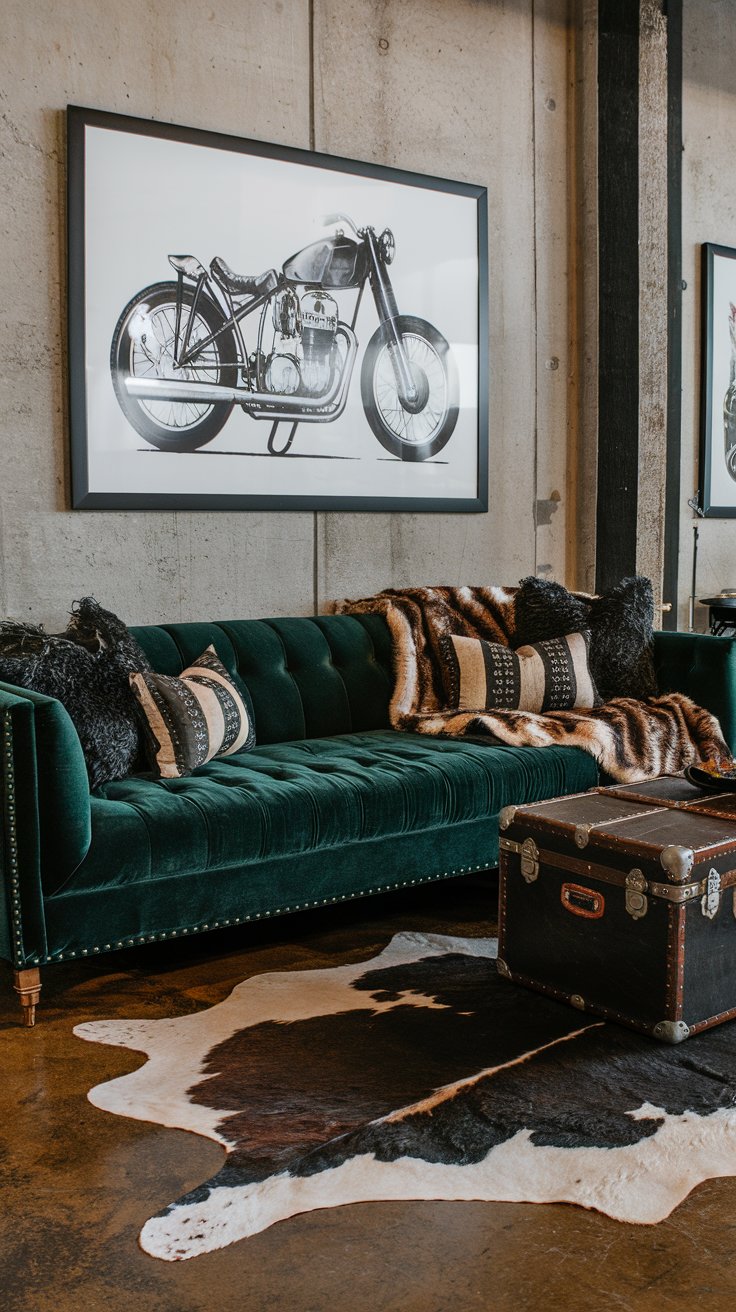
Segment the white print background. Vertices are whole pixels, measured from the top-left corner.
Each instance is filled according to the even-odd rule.
[[[477,208],[475,199],[287,162],[123,132],[86,127],[86,370],[90,492],[467,498],[477,496],[476,473],[478,361]],[[281,266],[289,256],[326,233],[321,217],[341,210],[359,225],[393,229],[397,254],[390,270],[400,312],[428,319],[450,342],[460,377],[460,414],[451,440],[433,462],[403,463],[391,457],[368,428],[360,398],[360,370],[364,349],[379,324],[373,299],[367,286],[356,327],[359,346],[346,409],[338,422],[299,426],[292,451],[297,456],[344,457],[334,459],[277,458],[265,453],[271,421],[253,420],[236,407],[218,436],[194,454],[158,452],[135,433],[120,409],[112,387],[109,361],[111,339],[120,313],[132,297],[149,284],[174,279],[167,254],[194,254],[206,267],[217,254],[239,273],[254,274]],[[356,291],[335,292],[342,319],[351,322]],[[258,313],[245,321],[247,349],[254,350]],[[276,441],[289,432],[284,423]]]
[[[711,461],[709,499],[712,506],[736,506],[736,483],[728,473],[725,461],[725,449],[723,408],[725,395],[729,385],[731,353],[729,325],[730,304],[736,304],[736,259],[715,255],[713,274],[713,319],[712,323],[713,365],[711,432]]]

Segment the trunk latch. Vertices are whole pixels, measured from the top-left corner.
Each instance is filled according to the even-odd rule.
[[[539,872],[539,850],[536,844],[532,838],[528,836],[521,845],[520,854],[520,867],[522,876],[527,883],[533,882],[538,878]]]
[[[721,876],[714,868],[710,868],[705,885],[705,891],[701,901],[702,914],[711,920],[715,918],[720,906],[721,884]]]
[[[636,920],[646,915],[648,908],[648,900],[646,896],[647,881],[641,869],[635,868],[626,877],[625,910]]]

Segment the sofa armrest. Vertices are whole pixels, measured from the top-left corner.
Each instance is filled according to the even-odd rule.
[[[46,953],[43,898],[63,884],[85,855],[91,842],[91,820],[88,778],[79,738],[67,713],[58,700],[0,682],[0,873],[3,879],[0,894],[0,955],[19,964]]]
[[[680,632],[655,632],[654,637],[654,660],[660,692],[680,691],[710,711],[718,718],[724,736],[732,751],[736,753],[736,639],[705,634]]]

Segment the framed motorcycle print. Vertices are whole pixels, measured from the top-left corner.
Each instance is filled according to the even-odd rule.
[[[206,509],[483,511],[487,509],[488,423],[487,199],[483,187],[270,144],[70,106],[68,112],[69,336],[73,507],[81,509]]]
[[[708,517],[736,517],[736,249],[706,243],[703,247],[703,296],[700,475],[699,501],[703,514]]]

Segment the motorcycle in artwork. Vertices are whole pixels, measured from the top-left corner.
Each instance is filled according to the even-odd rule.
[[[236,272],[217,254],[206,267],[194,254],[168,254],[175,277],[137,291],[121,313],[112,338],[110,361],[114,391],[124,415],[140,437],[163,452],[193,452],[210,442],[222,429],[235,406],[270,425],[265,444],[270,455],[283,455],[292,447],[299,424],[330,424],[341,416],[347,403],[359,347],[355,324],[368,285],[379,322],[364,351],[360,373],[360,396],[367,421],[380,446],[403,462],[425,462],[449,444],[458,419],[459,386],[457,365],[450,344],[435,325],[398,306],[389,271],[397,250],[390,228],[359,227],[347,214],[334,213],[324,218],[326,235],[287,258],[280,267],[257,274]]]

